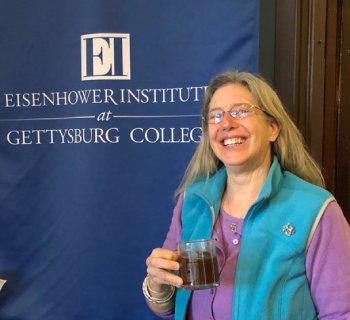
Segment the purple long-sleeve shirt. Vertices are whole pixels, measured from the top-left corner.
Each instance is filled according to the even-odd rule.
[[[318,311],[318,319],[350,320],[350,228],[338,204],[334,200],[327,207],[313,235],[306,257],[306,274],[310,284],[312,297]],[[234,281],[234,273],[240,248],[243,220],[235,218],[221,210],[213,231],[213,237],[217,242],[217,253],[219,265],[224,263],[220,273],[220,286],[215,289],[199,290],[193,292],[188,310],[190,319],[194,320],[213,319],[222,320],[231,319]],[[164,248],[174,250],[181,237],[181,210],[183,203],[182,195],[175,206],[169,231],[163,245]],[[173,319],[172,312],[157,314],[164,319]]]

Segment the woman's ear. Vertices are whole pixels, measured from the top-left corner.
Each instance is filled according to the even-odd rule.
[[[272,120],[268,120],[270,128],[270,142],[275,142],[277,139],[280,132],[280,129],[277,123],[273,118]]]

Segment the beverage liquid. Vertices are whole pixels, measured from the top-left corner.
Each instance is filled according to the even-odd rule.
[[[188,252],[183,252],[180,257],[179,264],[180,262],[180,277],[184,280],[183,287],[186,289],[204,289],[219,285],[219,278],[218,271],[217,260],[216,256],[209,252],[204,252],[190,251]]]

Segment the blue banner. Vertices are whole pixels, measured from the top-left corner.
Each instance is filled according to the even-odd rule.
[[[0,320],[60,320],[155,319],[144,303],[141,285],[146,272],[145,259],[154,247],[161,246],[169,225],[174,204],[173,195],[201,135],[200,122],[200,107],[207,83],[216,74],[228,69],[258,70],[259,0],[203,1],[141,1],[137,0],[35,1],[1,0],[0,7],[0,238]]]

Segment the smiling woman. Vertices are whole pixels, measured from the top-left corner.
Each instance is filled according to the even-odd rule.
[[[178,190],[178,194],[184,191],[185,186],[190,184],[200,177],[207,177],[217,171],[223,164],[210,147],[208,131],[211,124],[206,120],[210,110],[217,106],[213,104],[212,98],[216,92],[224,86],[235,85],[246,88],[245,97],[249,103],[259,106],[266,119],[271,122],[276,123],[279,128],[278,136],[275,142],[271,144],[271,150],[272,154],[276,155],[283,169],[290,171],[305,180],[319,186],[324,186],[324,180],[322,174],[318,165],[308,152],[305,146],[304,139],[300,132],[286,111],[281,101],[275,92],[264,79],[245,72],[228,72],[215,77],[207,88],[202,109],[202,139],[190,163],[183,181]],[[230,106],[235,102],[231,101]]]
[[[211,148],[221,162],[225,165],[229,175],[238,173],[244,171],[252,175],[258,174],[261,170],[266,171],[261,176],[263,182],[271,162],[271,144],[277,139],[279,132],[279,128],[276,121],[267,118],[260,108],[256,107],[258,102],[246,87],[240,84],[226,84],[218,89],[214,94],[210,103],[209,109],[208,126],[208,135]],[[222,119],[213,123],[210,120],[210,114],[215,113],[222,108]]]
[[[263,79],[246,72],[229,72],[216,76],[208,86],[202,109],[202,137],[177,191],[178,200],[170,227],[162,248],[155,248],[146,260],[148,277],[144,284],[147,303],[153,311],[165,319],[175,314],[175,319],[281,319],[285,320],[325,318],[329,315],[349,316],[350,286],[350,275],[345,271],[350,262],[350,229],[340,208],[331,194],[323,188],[323,178],[319,168],[306,149],[302,137],[274,91]],[[214,289],[189,291],[183,287],[183,279],[176,274],[181,262],[176,247],[178,241],[204,239],[215,239],[220,273],[220,285]],[[339,278],[333,271],[335,267],[343,269],[344,277]],[[329,292],[334,292],[330,298]]]

